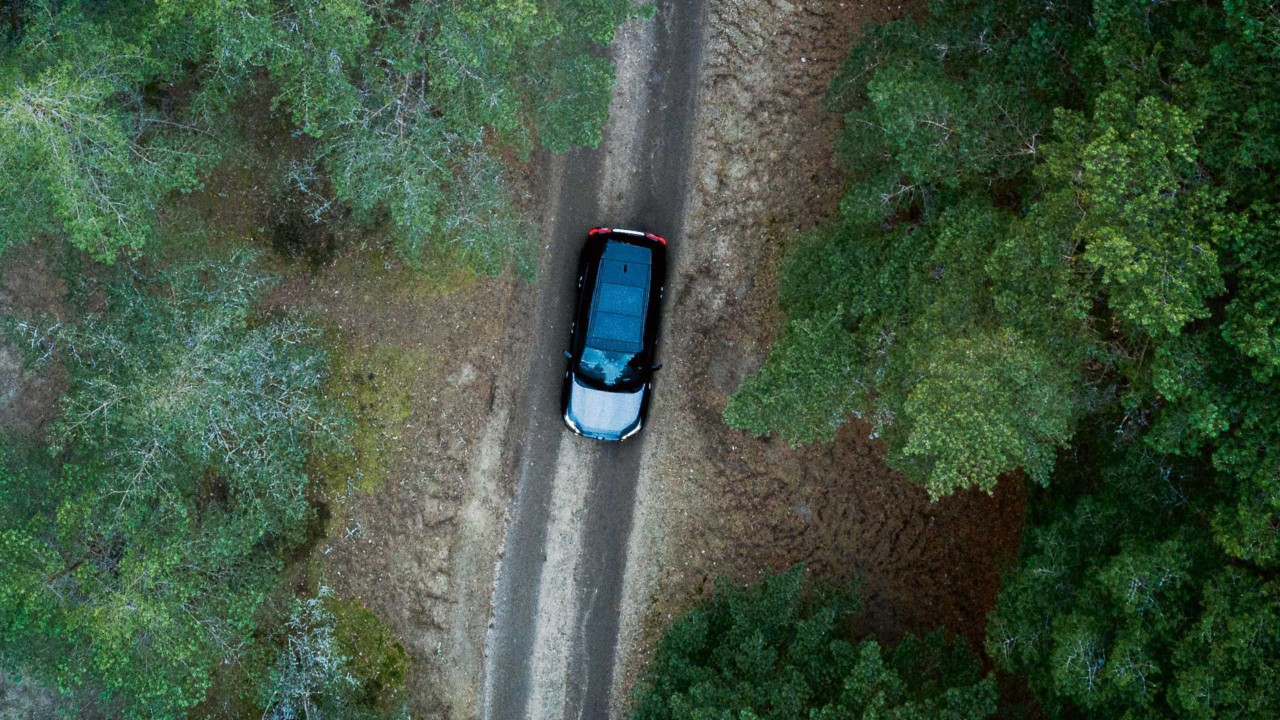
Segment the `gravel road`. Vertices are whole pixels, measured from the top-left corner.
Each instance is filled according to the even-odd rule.
[[[564,429],[559,417],[559,396],[578,251],[589,227],[601,225],[647,229],[669,238],[669,262],[678,266],[689,182],[689,161],[704,21],[703,0],[660,0],[656,18],[624,26],[610,51],[619,68],[610,122],[600,149],[575,151],[551,164],[548,173],[548,208],[538,304],[529,321],[536,324],[538,338],[528,374],[529,382],[516,427],[518,483],[493,600],[493,622],[486,641],[483,717],[487,720],[608,718],[627,550],[646,432],[623,444],[606,444],[575,437]],[[654,404],[649,422],[663,422],[662,406]]]

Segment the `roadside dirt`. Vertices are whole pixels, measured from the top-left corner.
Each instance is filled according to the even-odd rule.
[[[243,110],[244,147],[211,173],[202,191],[194,193],[170,213],[171,232],[210,243],[251,244],[266,251],[282,282],[266,301],[271,308],[306,313],[329,332],[332,375],[326,393],[349,404],[355,414],[354,457],[322,459],[313,472],[328,514],[323,534],[295,575],[330,586],[339,600],[356,599],[388,626],[410,656],[405,690],[412,717],[456,720],[474,717],[479,704],[484,633],[489,617],[489,597],[511,489],[501,466],[513,388],[521,382],[523,363],[509,364],[525,344],[524,327],[508,327],[513,302],[524,285],[509,279],[476,278],[444,261],[422,274],[407,270],[385,250],[379,230],[352,227],[340,210],[317,214],[327,188],[299,159],[306,156],[306,141],[290,134],[266,103]]]
[[[371,412],[363,420],[372,434],[356,445],[377,476],[354,474],[351,483],[333,486],[328,535],[313,555],[318,574],[342,597],[354,597],[380,617],[400,639],[411,658],[407,687],[415,717],[471,718],[478,706],[483,637],[488,618],[489,595],[509,489],[498,469],[507,409],[495,405],[502,373],[506,318],[514,286],[510,282],[473,280],[444,294],[423,288],[421,279],[382,270],[367,253],[353,253],[314,276],[291,275],[273,297],[278,306],[316,311],[338,329],[338,387],[352,387]]]
[[[694,159],[694,195],[680,254],[663,355],[667,366],[655,399],[656,416],[644,463],[628,574],[621,654],[627,673],[615,687],[615,707],[620,709],[671,616],[707,594],[718,575],[744,583],[802,561],[813,576],[836,582],[863,581],[868,608],[862,630],[891,643],[907,632],[927,632],[941,625],[980,648],[988,612],[995,602],[1001,569],[1017,557],[1025,500],[1020,482],[1003,482],[994,496],[966,492],[936,503],[883,464],[883,448],[860,422],[847,424],[833,444],[791,449],[777,439],[759,439],[725,427],[720,413],[743,377],[760,367],[782,320],[776,302],[775,268],[794,235],[834,216],[842,183],[832,155],[841,120],[822,108],[822,94],[863,26],[922,9],[923,3],[873,5],[868,3],[713,0],[710,8]]]
[[[265,106],[245,113],[247,148],[212,173],[203,192],[192,194],[175,220],[204,228],[211,241],[241,242],[245,237],[275,254],[273,264],[284,280],[268,299],[270,307],[310,314],[329,331],[333,374],[326,392],[349,403],[355,414],[354,457],[324,459],[315,472],[328,513],[325,530],[306,563],[309,582],[329,585],[340,600],[356,599],[387,625],[409,654],[406,697],[412,717],[457,720],[474,717],[479,706],[484,634],[489,618],[489,597],[511,489],[501,466],[513,388],[521,384],[523,363],[510,363],[523,352],[527,329],[509,322],[514,300],[525,286],[510,279],[476,278],[444,262],[422,274],[408,271],[385,251],[378,231],[351,227],[338,210],[316,218],[315,209],[326,188],[295,160],[305,155],[305,141],[284,132]]]

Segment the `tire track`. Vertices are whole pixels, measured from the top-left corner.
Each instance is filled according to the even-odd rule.
[[[660,0],[658,19],[624,27],[612,49],[620,71],[612,106],[613,117],[600,150],[577,150],[551,167],[556,211],[543,238],[542,286],[537,309],[538,347],[531,361],[523,436],[518,439],[519,476],[493,602],[493,621],[486,642],[483,718],[491,720],[583,718],[597,720],[609,717],[627,547],[646,432],[626,444],[599,444],[568,435],[560,425],[558,400],[564,363],[560,356],[567,334],[578,248],[591,225],[613,225],[652,230],[669,237],[669,263],[676,265],[689,184],[688,161],[701,50],[702,0]],[[649,421],[661,422],[661,408],[656,408]]]

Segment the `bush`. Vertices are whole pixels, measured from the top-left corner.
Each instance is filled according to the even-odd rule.
[[[753,587],[742,590],[720,580],[713,600],[700,604],[677,618],[661,639],[653,662],[635,696],[634,720],[711,720],[718,717],[769,720],[870,720],[881,717],[969,720],[995,714],[997,691],[992,676],[983,677],[978,659],[959,642],[951,644],[940,630],[922,639],[909,636],[888,653],[874,640],[853,641],[846,629],[859,604],[849,595],[805,595],[802,566],[783,574],[766,577]]]
[[[45,454],[9,454],[0,494],[0,656],[66,691],[93,691],[120,717],[179,717],[205,695],[216,667],[237,661],[253,637],[256,611],[281,568],[283,551],[300,540],[308,514],[306,463],[311,451],[344,447],[347,421],[318,393],[328,371],[318,332],[298,318],[261,316],[253,306],[274,280],[254,269],[252,256],[242,255],[146,275],[127,265],[90,300],[105,305],[75,323],[65,323],[43,338],[52,356],[65,364],[72,380]]]
[[[338,601],[328,587],[322,585],[313,597],[295,601],[283,638],[280,652],[258,691],[258,705],[266,709],[263,717],[279,720],[316,717],[348,720],[408,717],[402,696],[408,660],[406,652],[375,615],[355,601]]]

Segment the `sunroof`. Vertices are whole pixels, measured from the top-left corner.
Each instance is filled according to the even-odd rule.
[[[651,254],[647,249],[612,241],[606,248],[601,264],[593,300],[590,328],[587,344],[597,349],[614,352],[637,352],[643,348],[644,319],[646,312],[651,265]]]
[[[606,283],[601,283],[596,306],[597,312],[615,314],[643,316],[645,295],[643,287]]]

